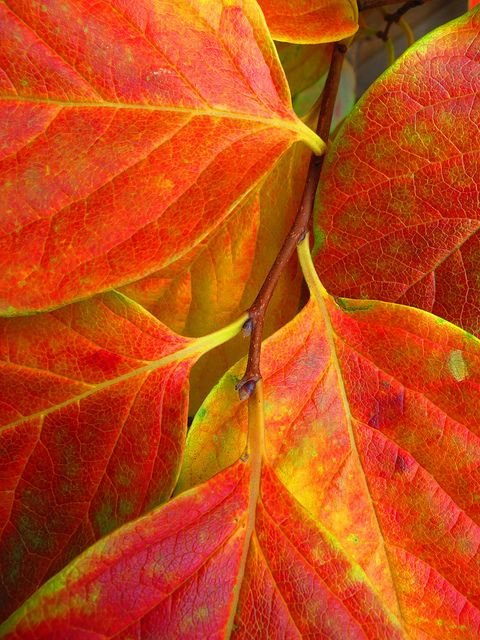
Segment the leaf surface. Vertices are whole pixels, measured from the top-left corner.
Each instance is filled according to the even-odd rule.
[[[395,622],[387,618],[378,603],[378,597],[358,566],[352,565],[328,532],[318,527],[287,491],[268,464],[262,464],[263,421],[258,406],[250,415],[249,459],[238,461],[207,482],[134,523],[130,523],[101,541],[49,582],[4,627],[2,637],[31,639],[46,635],[70,635],[74,633],[105,638],[219,638],[326,637],[334,639],[376,637],[401,638]]]
[[[366,633],[364,637],[477,639],[480,622],[480,553],[480,432],[477,419],[480,408],[480,342],[458,328],[423,311],[381,302],[340,300],[338,304],[324,292],[304,255],[303,260],[313,299],[291,323],[268,340],[262,350],[262,369],[265,386],[266,457],[275,474],[321,529],[329,532],[341,553],[362,570],[361,584],[373,584],[378,599],[373,609],[399,624],[378,635]],[[247,424],[245,404],[235,403],[233,383],[244,371],[244,362],[230,372],[200,410],[189,433],[178,491],[203,481],[237,459],[244,449]],[[261,594],[269,591],[259,587],[256,602],[251,601],[252,619],[265,609]],[[273,539],[261,543],[277,549],[276,557],[283,556]],[[286,512],[282,522],[292,522],[291,513]],[[269,607],[272,625],[278,614]],[[293,582],[283,575],[279,585]],[[340,571],[338,580],[347,577]]]
[[[0,113],[4,126],[0,151],[1,199],[5,213],[0,240],[0,313],[6,315],[56,307],[126,283],[160,269],[187,253],[225,220],[291,144],[302,139],[319,153],[323,147],[317,136],[296,118],[290,106],[288,89],[260,11],[253,0],[186,0],[180,3],[114,0],[99,3],[46,0],[40,4],[9,0],[0,5],[1,58]]]
[[[286,152],[258,188],[238,207],[219,230],[197,245],[194,256],[189,255],[165,269],[121,289],[130,297],[136,300],[177,333],[192,336],[206,335],[235,320],[251,305],[278,252],[296,214],[304,187],[310,152],[303,144],[296,144]],[[195,365],[191,379],[191,413],[195,413],[210,390],[225,372],[247,352],[249,342],[241,334],[207,354]],[[264,335],[270,335],[291,319],[298,309],[302,276],[295,256],[282,275],[268,311]]]
[[[357,19],[358,12],[355,0],[258,0],[264,14],[270,31],[275,40],[298,43],[326,43],[338,41],[353,35],[358,28]]]
[[[0,450],[3,454],[0,469],[0,545],[2,549],[0,565],[0,599],[2,615],[11,611],[44,581],[96,539],[168,498],[176,482],[186,434],[188,403],[188,375],[195,360],[210,346],[218,344],[214,336],[198,340],[190,340],[176,335],[130,300],[119,294],[109,293],[53,312],[33,317],[3,319],[0,323]]]
[[[310,87],[327,74],[332,54],[333,45],[329,44],[322,44],[304,45],[278,42],[276,45],[280,60],[288,81],[292,98],[293,104],[297,95]]]
[[[316,268],[328,291],[336,295],[381,299],[423,308],[449,320],[476,334],[480,333],[480,282],[478,275],[480,213],[480,102],[478,93],[480,66],[480,12],[475,10],[429,34],[413,47],[377,81],[353,111],[328,154],[317,199],[316,216]]]

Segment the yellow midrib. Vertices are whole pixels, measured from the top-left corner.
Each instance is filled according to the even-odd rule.
[[[341,368],[336,349],[334,337],[334,331],[325,301],[326,292],[317,275],[311,257],[309,246],[309,239],[308,234],[298,248],[299,257],[303,273],[311,295],[317,304],[325,324],[325,331],[331,355],[331,360],[335,369],[338,385],[339,394],[342,402],[352,452],[360,472],[360,476],[364,486],[364,490],[370,501],[379,537],[382,543],[390,577],[391,585],[396,604],[396,611],[392,614],[386,606],[385,609],[394,622],[401,623],[405,639],[409,637],[402,614],[395,582],[389,559],[384,536],[382,530],[365,475],[358,450],[356,439],[352,423],[352,417]]]
[[[99,102],[75,102],[33,97],[19,96],[0,96],[0,102],[21,102],[37,104],[54,105],[64,108],[121,109],[183,114],[193,116],[207,116],[213,118],[219,118],[251,122],[268,125],[272,127],[294,133],[299,139],[304,141],[315,153],[320,154],[325,150],[325,144],[309,127],[299,120],[290,122],[275,117],[271,118],[228,111],[220,109],[200,109],[184,107],[114,102],[103,101]]]
[[[239,569],[233,593],[232,604],[228,621],[225,630],[224,640],[229,640],[232,632],[247,562],[250,545],[255,526],[257,504],[260,497],[261,475],[264,453],[264,434],[265,430],[264,417],[264,405],[263,384],[261,379],[257,384],[254,394],[249,398],[248,417],[248,432],[246,453],[248,454],[248,463],[250,467],[250,474],[248,508],[246,514],[246,529]]]
[[[248,315],[244,313],[241,317],[226,327],[204,337],[193,339],[186,347],[157,360],[151,362],[119,376],[95,385],[83,392],[51,407],[41,410],[4,425],[0,428],[1,432],[37,418],[42,418],[74,403],[79,403],[90,396],[110,387],[143,374],[148,374],[160,368],[176,362],[199,356],[228,340],[239,332],[247,319]]]

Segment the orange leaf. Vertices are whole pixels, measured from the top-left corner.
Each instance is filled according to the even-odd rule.
[[[155,637],[188,638],[220,637],[269,639],[275,637],[317,637],[362,639],[366,637],[401,638],[397,623],[385,615],[374,589],[358,566],[352,564],[326,530],[319,528],[288,492],[267,463],[262,467],[263,421],[260,395],[251,413],[249,438],[250,456],[247,461],[239,461],[204,484],[135,522],[128,524],[90,549],[40,590],[4,626],[4,638],[33,638],[44,635],[71,636],[76,633],[99,635],[105,638]]]
[[[175,335],[136,304],[119,294],[110,293],[50,313],[27,318],[3,319],[0,323],[0,450],[2,454],[0,474],[0,543],[2,550],[0,565],[0,615],[10,612],[44,581],[95,540],[120,525],[169,498],[175,484],[183,451],[187,422],[188,398],[188,377],[192,364],[207,349],[219,343],[218,335],[196,340],[188,339]]]
[[[295,216],[303,190],[310,154],[304,145],[297,144],[288,150],[258,188],[239,206],[217,232],[198,244],[193,253],[165,269],[121,289],[128,295],[140,303],[176,332],[192,336],[204,335],[216,330],[237,318],[251,305],[278,252]],[[248,350],[248,340],[241,335],[202,357],[193,370],[191,380],[191,404],[194,413],[214,384]],[[291,319],[298,309],[301,285],[301,275],[296,257],[290,263],[281,278],[268,312],[264,334],[270,335]]]
[[[358,14],[356,0],[258,0],[264,14],[270,31],[275,40],[300,43],[325,43],[338,41],[346,38],[354,34],[358,28],[357,19]]]
[[[476,10],[430,33],[415,45],[384,74],[357,105],[333,145],[326,160],[317,198],[316,221],[317,270],[327,289],[333,294],[394,301],[428,310],[480,336],[480,280],[478,276],[478,257],[480,250],[480,149],[479,142],[480,102],[478,95],[480,64],[480,12]]]
[[[279,479],[319,526],[333,537],[339,553],[348,557],[353,567],[337,574],[338,581],[356,574],[361,585],[372,584],[378,598],[371,611],[399,622],[402,638],[419,637],[477,639],[480,620],[479,574],[480,512],[480,431],[478,427],[480,376],[480,342],[469,334],[425,312],[396,305],[370,301],[332,300],[315,277],[304,243],[302,260],[312,293],[310,304],[286,327],[269,339],[262,350],[262,368],[265,386],[266,457]],[[245,448],[246,407],[234,401],[233,383],[245,368],[241,362],[226,377],[200,410],[189,433],[179,490],[195,485],[235,461]],[[264,587],[250,600],[251,618],[261,615]],[[278,559],[284,552],[274,537],[261,540],[261,548],[272,546]],[[300,530],[302,524],[287,510],[281,520]],[[280,592],[293,582],[284,571],[278,587]],[[366,637],[394,638],[393,631],[378,635],[365,633]],[[279,614],[269,608],[273,627]],[[336,588],[331,588],[337,602],[341,598]],[[295,620],[296,608],[289,610]]]
[[[4,129],[0,160],[1,198],[5,213],[0,241],[0,313],[6,315],[56,307],[126,283],[158,270],[186,254],[224,221],[293,142],[303,139],[319,153],[323,146],[318,137],[296,118],[290,106],[289,91],[255,0],[185,0],[180,3],[114,0],[92,4],[89,0],[58,2],[47,0],[39,4],[9,0],[0,4],[0,28],[4,38],[0,92],[0,114]]]
[[[206,481],[133,523],[129,523],[92,547],[43,587],[4,625],[3,632],[8,639],[87,633],[109,638],[152,637],[313,638],[390,639],[424,638],[476,640],[480,621],[478,499],[480,492],[480,436],[478,428],[480,373],[480,342],[463,331],[420,310],[376,302],[334,300],[327,295],[313,271],[306,240],[301,247],[301,261],[313,297],[302,312],[264,345],[265,399],[260,385],[250,403],[248,421],[245,403],[232,402],[234,378],[243,365],[228,373],[203,406],[190,432],[180,489]]]

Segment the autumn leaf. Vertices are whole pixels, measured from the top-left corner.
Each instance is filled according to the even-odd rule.
[[[480,0],[469,0],[469,9],[472,9],[477,6],[480,2]]]
[[[279,481],[267,463],[262,466],[263,418],[262,395],[261,389],[250,414],[249,457],[238,461],[206,483],[141,519],[127,525],[98,543],[48,583],[4,625],[2,637],[13,639],[76,633],[101,634],[104,638],[142,636],[169,638],[241,637],[325,637],[334,638],[401,637],[397,624],[385,615],[374,589],[358,566],[351,563],[328,532],[315,524]]]
[[[252,303],[288,232],[300,202],[310,155],[309,151],[303,144],[296,144],[286,152],[258,188],[240,205],[233,211],[230,217],[218,231],[196,246],[194,255],[187,256],[165,269],[121,289],[130,297],[136,300],[177,333],[190,336],[201,336],[217,330],[238,318]],[[242,334],[205,355],[195,366],[191,374],[190,411],[194,414],[209,391],[225,372],[247,352],[248,342]],[[265,330],[266,337],[277,330],[292,318],[298,310],[302,276],[295,256],[281,277],[267,315]]]
[[[301,260],[313,297],[303,311],[264,345],[265,399],[260,386],[251,401],[247,425],[246,403],[231,403],[233,370],[214,391],[194,422],[188,441],[188,455],[179,490],[214,475],[168,503],[102,539],[46,584],[2,627],[3,637],[11,639],[78,633],[120,638],[138,637],[233,638],[305,637],[398,639],[416,637],[476,639],[479,621],[477,500],[479,447],[477,430],[480,342],[460,329],[425,312],[375,301],[332,300],[318,281],[308,254],[308,241],[301,247]]]
[[[264,14],[269,28],[272,35],[276,40],[297,43],[324,43],[335,42],[346,38],[354,34],[358,28],[358,12],[356,0],[258,0]]]
[[[212,336],[195,340],[183,338],[173,333],[135,303],[120,294],[109,293],[53,312],[33,317],[3,319],[0,323],[0,422],[0,449],[2,456],[0,471],[1,516],[0,521],[1,568],[0,591],[1,614],[10,613],[46,579],[98,538],[170,497],[176,481],[184,447],[188,410],[188,377],[191,367],[201,354],[239,331],[242,321]]]
[[[480,334],[480,281],[478,277],[478,259],[480,255],[479,215],[480,155],[478,80],[480,69],[480,14],[478,9],[432,32],[407,51],[371,88],[353,111],[328,154],[317,199],[316,222],[316,266],[322,281],[331,293],[352,297],[375,298],[420,307],[457,324],[475,334]]]
[[[478,591],[479,559],[480,434],[478,426],[480,371],[480,342],[464,331],[423,311],[381,302],[332,299],[318,282],[304,244],[302,261],[313,299],[291,323],[267,341],[261,353],[265,389],[265,457],[283,486],[320,528],[335,540],[336,547],[353,565],[336,575],[338,582],[356,574],[360,585],[372,585],[377,599],[371,612],[386,616],[393,626],[390,631],[347,636],[344,623],[325,637],[420,637],[474,639],[478,637],[480,595]],[[233,383],[244,370],[243,362],[228,373],[200,410],[189,433],[185,460],[177,492],[198,484],[232,464],[244,453],[247,428],[246,406],[235,401]],[[263,593],[281,598],[290,585],[301,581],[288,577],[285,569],[279,580],[254,591],[250,601],[252,621],[267,609],[271,618],[263,621],[264,629],[275,625],[277,610],[265,607]],[[274,539],[251,542],[279,558],[287,553]],[[287,510],[280,521],[300,530],[304,523]],[[294,638],[297,609],[288,607],[291,617],[289,631]],[[334,601],[338,605],[342,598],[333,586]]]
[[[1,32],[3,36],[0,108],[3,125],[0,172],[4,216],[0,246],[0,313],[6,315],[53,308],[132,281],[165,267],[183,256],[223,223],[293,143],[301,139],[320,153],[324,144],[294,116],[282,70],[255,0],[185,0],[180,3],[111,0],[99,3],[45,0],[40,5],[9,0],[0,5]]]
[[[313,85],[321,78],[325,77],[328,71],[332,54],[333,45],[329,44],[324,44],[304,45],[278,42],[276,45],[280,60],[286,75],[292,97],[292,101],[294,104],[296,96]]]

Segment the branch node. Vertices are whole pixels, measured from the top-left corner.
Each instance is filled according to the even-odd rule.
[[[297,245],[299,244],[305,239],[307,232],[305,229],[299,236],[297,240]]]
[[[425,0],[407,0],[401,7],[394,12],[389,14],[385,12],[384,18],[386,26],[383,31],[378,31],[375,35],[385,42],[388,40],[389,32],[393,24],[398,23],[402,20],[403,16],[411,9],[423,5]]]
[[[244,376],[235,386],[241,401],[246,400],[254,393],[257,382],[261,379],[260,364],[262,338],[265,314],[279,279],[282,273],[296,249],[298,243],[304,238],[309,225],[313,209],[315,195],[324,159],[323,155],[318,157],[312,156],[310,162],[302,199],[294,221],[270,270],[249,310],[249,319],[244,323],[243,334],[251,336],[246,371]],[[317,133],[323,140],[328,140],[343,61],[348,47],[342,43],[337,43],[333,50],[330,66],[322,96],[317,127]]]
[[[246,400],[254,393],[257,382],[262,378],[258,375],[254,376],[242,378],[235,386],[235,390],[237,390],[239,395],[240,401]]]
[[[251,317],[247,319],[242,328],[242,336],[245,337],[249,337],[252,333],[254,326],[254,322],[252,318]]]

